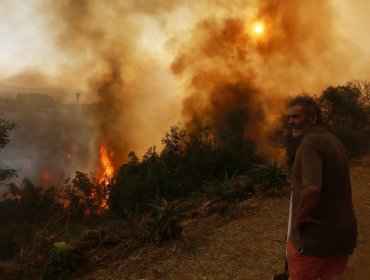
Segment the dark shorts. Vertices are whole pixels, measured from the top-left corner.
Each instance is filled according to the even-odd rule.
[[[317,257],[298,254],[297,250],[292,243],[288,240],[287,247],[287,255],[288,265],[290,280],[318,280],[316,279],[328,280],[335,276],[339,276],[343,274],[345,270],[348,260],[349,256],[342,256],[325,258],[321,258]]]

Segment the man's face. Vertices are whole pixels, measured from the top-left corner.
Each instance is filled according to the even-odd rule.
[[[310,129],[313,125],[315,121],[314,119],[310,120],[304,115],[304,111],[302,106],[300,105],[294,105],[296,106],[289,107],[287,116],[289,125],[292,129],[292,134],[294,138],[300,138],[304,136]]]

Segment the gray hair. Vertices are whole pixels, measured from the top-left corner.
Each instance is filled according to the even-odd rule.
[[[323,122],[321,109],[317,101],[312,97],[308,95],[300,95],[293,97],[288,100],[286,106],[288,108],[298,105],[302,106],[305,116],[306,117],[312,117],[316,116],[317,118],[317,122],[318,124],[322,124]]]

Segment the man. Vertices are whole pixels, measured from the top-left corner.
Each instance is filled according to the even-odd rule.
[[[293,170],[294,185],[292,194],[287,251],[287,258],[290,280],[329,280],[340,279],[345,270],[348,258],[353,252],[356,245],[357,231],[357,223],[353,211],[351,187],[347,154],[341,142],[331,133],[322,126],[321,110],[313,98],[303,95],[290,99],[287,105],[288,111],[287,118],[292,131],[293,137],[300,139],[300,145],[296,152]]]

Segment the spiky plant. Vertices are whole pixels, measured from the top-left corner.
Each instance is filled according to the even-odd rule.
[[[211,181],[205,181],[203,188],[207,194],[211,197],[211,202],[205,206],[207,208],[217,203],[225,202],[229,204],[236,201],[238,199],[246,196],[247,192],[236,183],[238,180],[237,171],[229,178],[228,172],[224,167],[224,179],[220,180],[214,177]]]
[[[282,197],[282,189],[289,184],[290,180],[289,173],[287,173],[285,165],[279,163],[276,157],[274,161],[269,161],[264,164],[250,164],[254,167],[249,171],[249,175],[253,178],[258,186],[261,186],[264,195],[268,197]]]
[[[182,228],[180,222],[190,213],[189,204],[182,199],[168,201],[164,198],[158,198],[146,204],[152,209],[153,215],[153,222],[151,228],[149,237],[153,241],[161,242],[168,241],[172,239],[180,236],[182,232]]]

